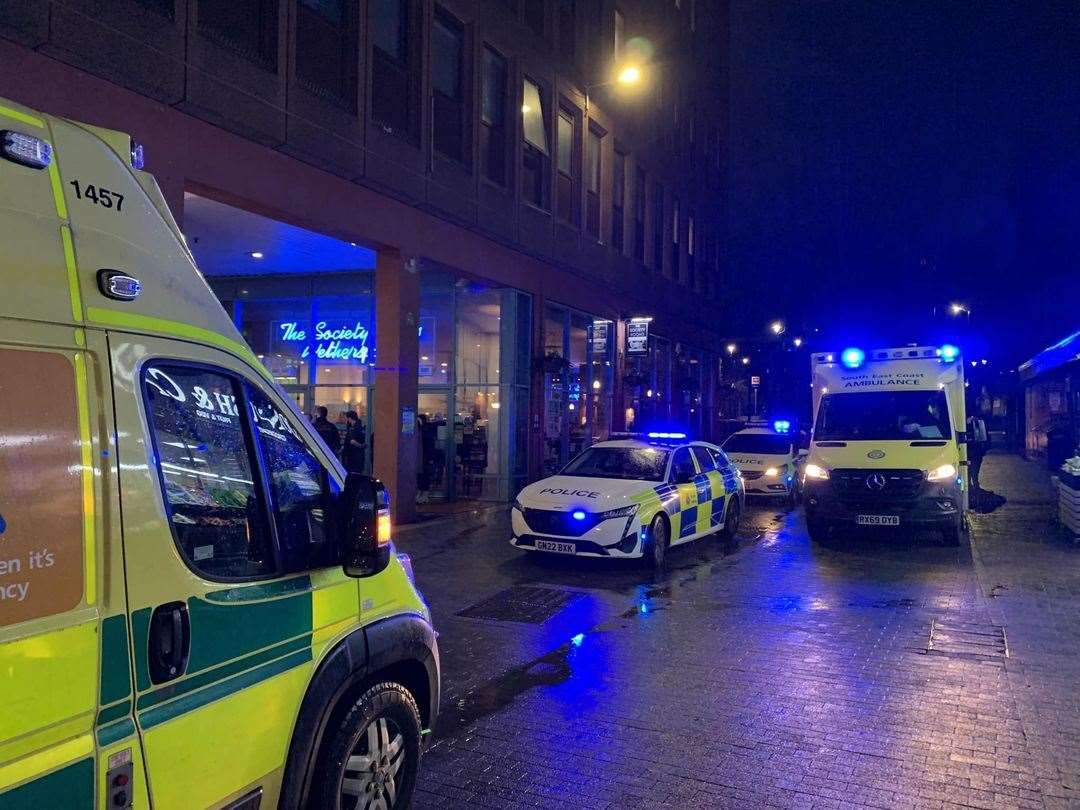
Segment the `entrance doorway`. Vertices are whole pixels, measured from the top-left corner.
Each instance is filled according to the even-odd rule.
[[[450,500],[452,496],[453,465],[447,463],[453,456],[450,388],[441,389],[423,388],[418,395],[419,446],[418,455],[418,502]]]

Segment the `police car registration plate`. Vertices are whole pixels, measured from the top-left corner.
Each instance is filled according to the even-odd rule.
[[[891,515],[856,515],[856,524],[860,525],[881,526],[896,526],[900,524],[900,520],[899,516]]]
[[[575,544],[564,542],[558,542],[536,539],[536,546],[537,550],[571,554],[574,554],[576,550]]]

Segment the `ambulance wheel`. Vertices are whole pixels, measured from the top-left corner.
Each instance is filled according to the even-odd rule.
[[[657,572],[661,572],[665,569],[667,553],[670,543],[669,534],[669,524],[663,515],[657,515],[650,524],[643,550],[642,562],[644,566]]]
[[[419,765],[421,732],[420,714],[413,696],[400,684],[384,681],[367,689],[338,722],[328,729],[328,738],[316,768],[311,806],[333,810],[390,810],[410,807]]]
[[[729,540],[733,539],[737,533],[739,527],[741,516],[741,510],[738,498],[733,496],[730,500],[730,505],[728,508],[722,528],[719,534],[722,539]]]

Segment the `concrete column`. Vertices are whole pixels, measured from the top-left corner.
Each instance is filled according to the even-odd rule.
[[[387,487],[391,496],[392,518],[397,525],[415,520],[418,440],[415,423],[418,388],[418,333],[420,294],[419,275],[414,262],[405,262],[397,250],[378,250],[375,272],[376,354],[373,424],[374,442],[374,473]]]

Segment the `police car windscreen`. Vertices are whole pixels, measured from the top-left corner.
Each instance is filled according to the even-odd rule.
[[[761,434],[733,434],[723,445],[724,451],[728,453],[743,453],[759,455],[787,455],[791,453],[791,438],[777,435],[763,433]]]
[[[659,481],[663,479],[668,455],[668,450],[649,447],[594,447],[586,450],[574,459],[561,471],[560,475],[637,480]]]
[[[822,398],[814,433],[814,441],[902,440],[937,439],[951,439],[951,430],[946,397],[942,390],[929,391],[889,391],[830,394]]]

